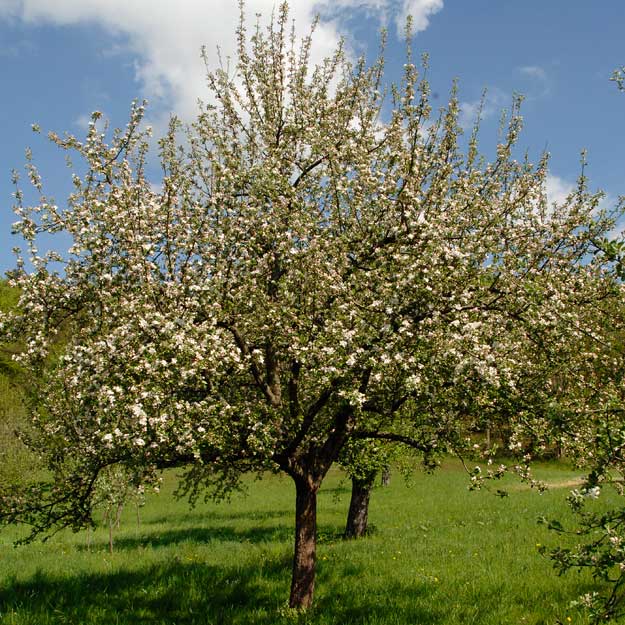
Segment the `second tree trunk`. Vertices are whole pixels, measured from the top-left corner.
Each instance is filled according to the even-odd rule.
[[[352,492],[344,538],[359,538],[365,535],[367,531],[368,521],[368,509],[371,492],[375,481],[376,472],[364,478],[352,478]]]

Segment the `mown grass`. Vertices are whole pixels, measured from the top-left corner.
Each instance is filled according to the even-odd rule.
[[[546,481],[564,485],[543,495],[517,488],[504,500],[486,492],[468,492],[466,475],[451,461],[433,475],[416,474],[409,483],[395,475],[390,487],[375,490],[369,519],[374,531],[364,540],[345,542],[341,538],[349,497],[348,484],[337,469],[327,479],[319,497],[319,560],[315,607],[304,615],[286,609],[290,577],[294,491],[288,478],[273,476],[247,482],[248,496],[236,494],[229,503],[206,503],[191,510],[186,503],[172,499],[176,476],[167,473],[161,495],[150,496],[137,525],[135,509],[125,509],[121,529],[115,532],[115,552],[110,556],[106,529],[97,529],[88,547],[86,534],[59,534],[48,542],[14,548],[15,529],[0,534],[0,621],[1,625],[95,624],[241,624],[269,625],[285,623],[394,625],[509,624],[585,623],[584,615],[568,607],[572,600],[592,587],[592,580],[583,573],[557,577],[549,561],[537,555],[537,544],[554,542],[558,539],[536,522],[538,515],[566,515],[563,498],[578,474],[559,465],[545,466],[538,472]]]

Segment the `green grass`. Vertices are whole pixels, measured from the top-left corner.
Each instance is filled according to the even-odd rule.
[[[129,506],[115,535],[115,553],[108,554],[108,535],[104,528],[97,529],[88,548],[85,534],[60,534],[48,542],[13,548],[12,541],[17,534],[12,528],[0,535],[0,624],[9,625],[72,623],[77,625],[152,624],[241,624],[269,625],[287,623],[336,624],[475,625],[533,624],[562,622],[585,623],[583,615],[569,608],[570,601],[591,588],[592,580],[583,573],[557,577],[548,561],[537,554],[537,543],[554,543],[558,538],[536,523],[537,515],[566,514],[563,498],[570,484],[541,495],[517,488],[504,500],[486,492],[468,492],[466,475],[452,462],[433,475],[416,474],[409,484],[395,475],[390,487],[374,491],[370,514],[373,533],[363,540],[346,542],[340,538],[349,500],[348,484],[337,469],[329,475],[319,496],[319,561],[314,609],[302,615],[286,609],[290,578],[294,493],[289,479],[271,475],[260,481],[248,480],[248,496],[235,495],[230,503],[205,503],[193,509],[171,497],[176,476],[167,473],[161,494],[149,497],[137,527],[135,510]],[[576,478],[578,473],[556,465],[540,469],[540,476],[551,482],[566,483]]]

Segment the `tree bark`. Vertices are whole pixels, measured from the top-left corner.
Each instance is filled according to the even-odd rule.
[[[316,563],[316,500],[318,487],[312,481],[305,478],[296,478],[295,482],[296,488],[296,512],[295,545],[292,575],[292,580],[289,604],[290,608],[307,609],[312,605],[314,590]]]
[[[368,519],[368,511],[371,492],[375,481],[376,473],[375,472],[363,479],[352,478],[352,492],[344,537],[347,539],[363,537],[367,533]]]

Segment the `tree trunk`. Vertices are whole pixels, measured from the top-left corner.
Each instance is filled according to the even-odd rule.
[[[389,465],[385,466],[382,473],[381,484],[384,488],[390,485],[391,477],[391,469]]]
[[[292,575],[292,580],[289,604],[291,608],[305,609],[310,607],[312,603],[314,590],[316,561],[316,499],[318,487],[312,484],[308,479],[295,479],[296,489],[296,512],[295,545]]]
[[[109,529],[109,552],[112,556],[113,552],[113,520],[111,510],[109,513],[108,525]]]
[[[366,534],[368,521],[368,510],[371,491],[375,482],[376,473],[374,473],[363,479],[352,478],[352,489],[351,498],[346,527],[344,535],[345,538],[361,538]]]
[[[118,503],[117,505],[114,525],[116,529],[120,529],[121,525],[121,517],[123,510],[123,503]]]

